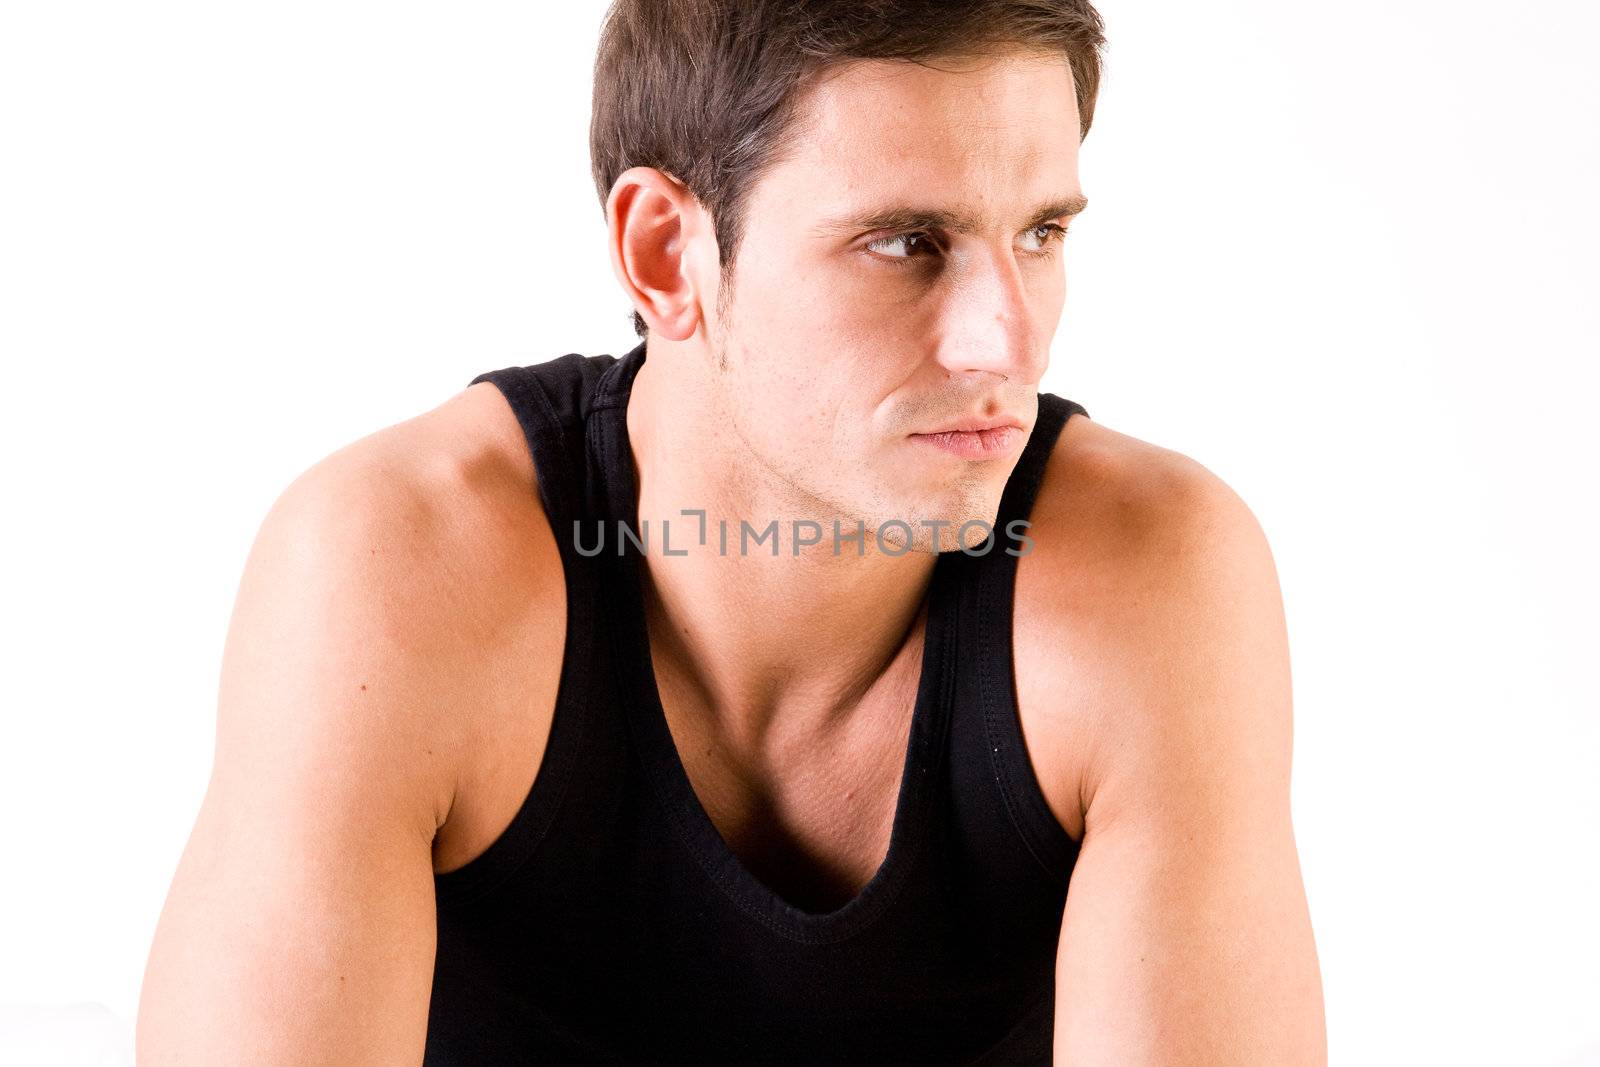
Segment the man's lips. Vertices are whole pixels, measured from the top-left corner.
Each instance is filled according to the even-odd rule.
[[[976,432],[1005,427],[1021,428],[1020,422],[1010,417],[995,417],[986,419],[972,419],[958,420],[922,433],[927,434],[933,434],[953,432]]]
[[[1020,426],[1004,421],[981,424],[967,424],[971,429],[957,428],[910,435],[912,439],[920,441],[962,458],[973,459],[992,459],[1011,454],[1024,438],[1024,432]]]

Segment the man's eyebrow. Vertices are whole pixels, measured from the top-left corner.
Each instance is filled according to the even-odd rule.
[[[971,234],[983,228],[975,213],[965,208],[936,208],[907,205],[894,205],[857,214],[844,214],[825,219],[812,228],[812,233],[819,237],[830,237],[877,230],[917,230],[924,229]],[[1025,228],[1041,225],[1047,221],[1076,215],[1087,207],[1087,198],[1079,193],[1040,205],[1032,214]]]

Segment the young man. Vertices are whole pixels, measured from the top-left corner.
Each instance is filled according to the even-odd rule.
[[[1097,88],[1100,20],[1082,0],[975,3],[622,3],[613,7],[597,62],[592,145],[614,266],[644,340],[623,357],[578,355],[485,373],[441,407],[352,444],[309,470],[276,501],[250,554],[225,652],[214,775],[160,922],[146,977],[138,1036],[143,1062],[1312,1064],[1326,1055],[1317,960],[1290,820],[1291,700],[1282,606],[1266,538],[1241,500],[1197,462],[1092,422],[1083,407],[1038,389],[1065,295],[1059,241],[1085,202],[1076,164]]]

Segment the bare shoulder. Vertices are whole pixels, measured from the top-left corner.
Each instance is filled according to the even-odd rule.
[[[1081,842],[1088,814],[1098,797],[1106,810],[1108,777],[1147,774],[1143,761],[1173,756],[1172,740],[1185,729],[1204,730],[1204,724],[1181,724],[1186,690],[1218,682],[1207,671],[1249,669],[1262,686],[1278,686],[1283,730],[1288,728],[1288,663],[1277,577],[1266,537],[1248,506],[1224,480],[1195,459],[1075,415],[1068,421],[1050,456],[1031,516],[1032,551],[1018,562],[1015,627],[1018,696],[1025,737],[1047,799],[1067,832]],[[1245,659],[1221,654],[1231,648]]]
[[[1055,1062],[1326,1063],[1326,1040],[1317,957],[1291,820],[1292,715],[1288,647],[1277,575],[1266,537],[1249,508],[1219,476],[1186,456],[1074,417],[1049,461],[1038,503],[1034,553],[1019,560],[1018,601],[1026,599],[1027,741],[1040,747],[1041,786],[1082,834],[1057,941]]]
[[[538,497],[534,468],[515,417],[492,383],[464,389],[433,409],[362,438],[323,459],[296,479],[274,503],[253,546],[230,635],[225,676],[242,688],[273,663],[301,663],[310,684],[342,688],[349,700],[382,710],[382,719],[350,756],[428,800],[436,859],[451,867],[451,849],[473,846],[460,833],[462,825],[499,816],[506,803],[494,795],[502,769],[493,760],[540,755],[548,725],[526,701],[559,662],[565,615],[559,557]],[[236,691],[234,705],[249,699]]]
[[[516,714],[538,674],[562,592],[559,573],[538,548],[542,514],[508,432],[504,403],[471,388],[429,412],[371,434],[318,462],[288,485],[269,510],[250,549],[224,643],[212,775],[160,917],[144,975],[136,1037],[141,1062],[222,1062],[246,1048],[272,1062],[415,1062],[423,1050],[435,944],[434,884],[444,829],[467,821],[461,812],[482,812],[492,787],[508,788],[484,753],[503,752],[507,764],[543,745],[536,714]],[[533,770],[516,765],[524,793]]]

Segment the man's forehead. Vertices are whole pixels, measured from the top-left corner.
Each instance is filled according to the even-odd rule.
[[[1070,69],[1064,56],[1018,53],[956,62],[947,73],[943,59],[934,70],[903,61],[855,60],[841,70],[831,71],[802,97],[787,143],[756,185],[755,198],[763,202],[762,214],[800,223],[817,236],[844,236],[868,230],[936,228],[955,233],[977,233],[1071,217],[1085,206],[1077,176],[1078,116]]]
[[[1014,177],[1027,173],[1048,184],[1049,195],[1075,192],[1079,120],[1070,71],[1065,60],[1028,56],[990,61],[981,68],[950,75],[902,62],[893,63],[890,74],[875,73],[887,61],[856,61],[873,67],[874,74],[853,77],[849,71],[812,88],[801,102],[782,157],[795,165],[794,181],[805,183],[812,197],[821,174],[831,191],[862,185],[895,200],[946,180],[960,188],[982,173],[1004,178],[1003,185],[1015,185]]]
[[[802,91],[797,103],[797,117],[810,134],[825,142],[850,137],[864,131],[891,134],[908,126],[946,125],[962,130],[1002,131],[1018,123],[1059,122],[1078,128],[1077,104],[1071,66],[1064,54],[1013,50],[978,59],[967,58],[933,59],[919,61],[868,59],[847,60],[820,74]]]

